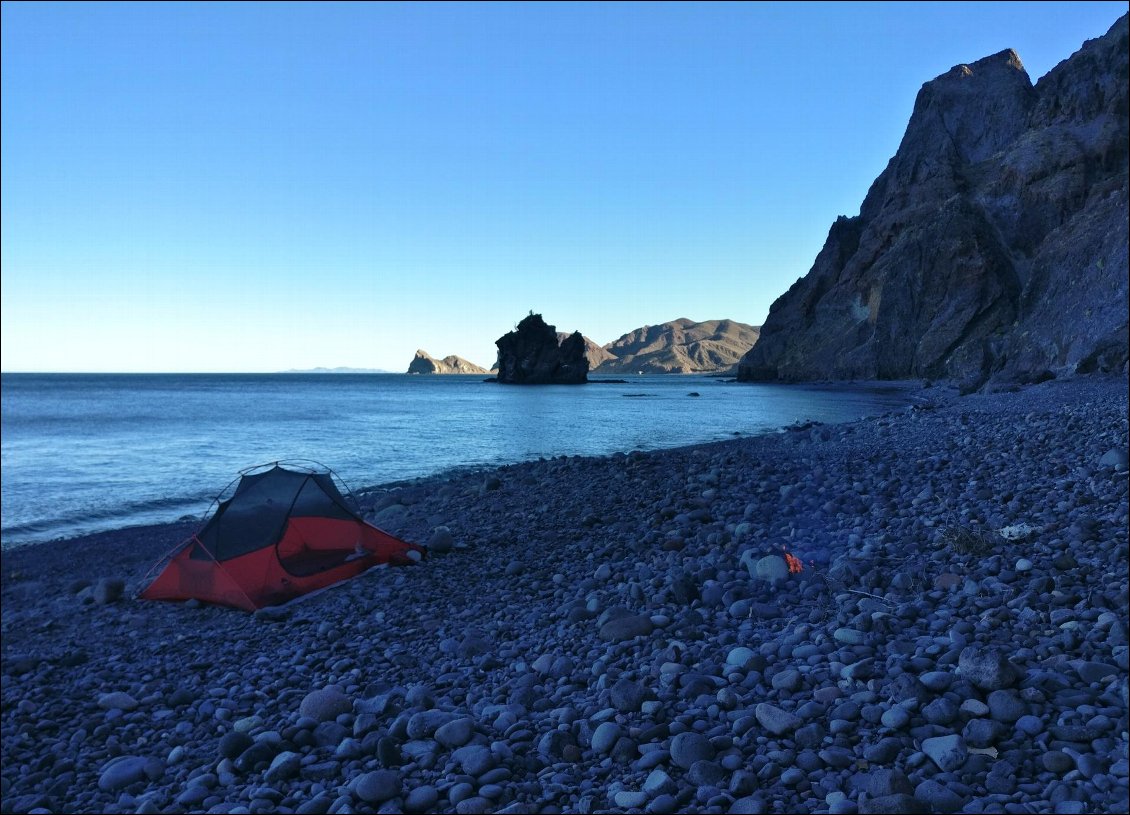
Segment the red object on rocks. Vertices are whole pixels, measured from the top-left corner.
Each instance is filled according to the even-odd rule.
[[[332,472],[278,462],[242,472],[232,496],[220,502],[200,530],[153,567],[161,571],[140,594],[142,599],[182,601],[192,599],[254,611],[265,606],[277,605],[351,578],[379,564],[406,565],[415,561],[410,552],[424,553],[422,547],[401,540],[365,522],[335,484]]]

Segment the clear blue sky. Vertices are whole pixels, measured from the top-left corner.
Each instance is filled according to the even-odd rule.
[[[866,190],[897,148],[920,85],[957,64],[1015,47],[1034,81],[1126,13],[1126,2],[646,4],[2,4],[2,274],[0,368],[6,371],[260,371],[339,365],[404,370],[417,347],[490,365],[496,340],[532,308],[561,330],[579,329],[602,344],[633,328],[681,317],[762,322],[772,301],[808,270],[837,214],[856,214]]]

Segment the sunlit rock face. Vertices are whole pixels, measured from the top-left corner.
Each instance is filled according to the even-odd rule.
[[[417,350],[415,355],[408,368],[407,373],[412,374],[486,374],[487,370],[456,355],[450,355],[440,360],[435,359],[424,350]]]
[[[584,339],[580,332],[575,332],[559,343],[555,327],[545,323],[541,315],[531,313],[518,324],[517,329],[496,340],[498,351],[498,382],[506,384],[580,384],[586,382],[589,366]]]
[[[1017,55],[1010,50],[955,68],[922,86],[899,150],[870,188],[857,217],[837,219],[811,270],[774,303],[758,341],[739,365],[738,378],[750,381],[945,377],[974,388],[993,381],[1026,381],[1078,372],[1125,369],[1127,363],[1128,241],[1128,27],[1125,15],[1103,37],[1090,41],[1033,86]]]
[[[731,371],[757,340],[759,327],[727,319],[696,322],[686,318],[655,325],[644,326],[625,334],[602,348],[606,358],[593,373],[602,374],[716,373]]]

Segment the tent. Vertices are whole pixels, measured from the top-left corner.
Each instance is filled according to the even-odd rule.
[[[335,483],[335,475],[326,468],[308,466],[294,462],[278,462],[242,471],[216,501],[202,528],[153,567],[157,575],[140,594],[142,599],[179,601],[193,598],[206,602],[252,610],[278,604],[349,579],[378,564],[404,565],[420,558],[424,548],[396,538],[365,522],[357,513],[355,500],[347,499]]]

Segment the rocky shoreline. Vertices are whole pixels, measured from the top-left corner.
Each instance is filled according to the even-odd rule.
[[[380,526],[434,550],[424,564],[379,570],[283,609],[258,613],[131,600],[152,563],[193,528],[186,525],[130,529],[3,553],[2,809],[6,812],[1017,812],[1125,812],[1128,800],[1127,382],[1124,376],[1047,382],[1015,392],[950,398],[926,389],[926,402],[884,417],[665,451],[539,461],[406,485],[362,498]],[[785,552],[803,565],[792,573]]]

